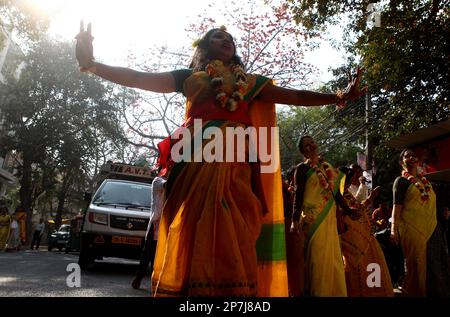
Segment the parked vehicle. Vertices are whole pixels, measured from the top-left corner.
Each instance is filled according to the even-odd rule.
[[[63,224],[59,229],[52,232],[49,237],[48,242],[48,251],[51,251],[53,248],[57,248],[60,252],[64,248],[65,248],[67,243],[69,239],[70,231],[70,227],[72,226],[65,224]]]
[[[110,163],[103,167],[104,179],[92,199],[87,195],[90,202],[85,214],[81,234],[81,241],[79,259],[78,263],[82,269],[86,269],[97,259],[105,257],[118,257],[132,259],[139,259],[142,245],[143,245],[151,209],[151,185],[152,177],[149,169],[127,165]]]
[[[65,247],[65,252],[68,253],[72,251],[78,251],[80,250],[80,246],[81,232],[83,220],[83,215],[79,214],[72,219],[71,220],[69,239],[68,240]]]

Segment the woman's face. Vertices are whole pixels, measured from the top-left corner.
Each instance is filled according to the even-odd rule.
[[[212,59],[218,59],[224,62],[228,62],[232,59],[235,54],[235,47],[233,39],[231,35],[226,32],[218,30],[212,33],[209,39],[209,53]]]
[[[317,146],[312,138],[308,137],[307,137],[302,140],[302,149],[303,153],[306,157],[310,158],[314,155],[317,154]]]
[[[416,155],[413,151],[412,151],[409,150],[404,153],[402,158],[403,166],[407,166],[410,167],[418,164],[418,159]]]

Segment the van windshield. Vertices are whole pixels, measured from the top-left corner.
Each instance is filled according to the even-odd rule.
[[[141,207],[150,208],[151,204],[151,185],[122,182],[106,182],[100,189],[96,194],[93,201],[94,204],[113,204],[137,207]]]

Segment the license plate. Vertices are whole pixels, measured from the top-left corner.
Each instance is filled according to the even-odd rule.
[[[141,243],[141,238],[128,237],[118,236],[113,236],[112,239],[112,243],[117,244],[123,244],[136,245],[140,245]]]
[[[66,240],[57,240],[57,243],[63,244],[66,243]]]

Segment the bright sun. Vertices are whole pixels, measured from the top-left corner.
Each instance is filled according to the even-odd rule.
[[[175,46],[181,46],[183,41],[190,42],[184,36],[188,21],[193,21],[197,15],[201,13],[206,1],[166,0],[162,1],[150,0],[130,0],[124,1],[110,0],[27,0],[48,14],[51,22],[49,30],[50,34],[56,35],[68,40],[72,40],[79,30],[80,21],[84,19],[85,25],[91,21],[93,34],[95,38],[94,47],[97,56],[106,62],[111,62],[115,59],[123,59],[128,50],[144,50],[154,45],[163,44]]]

